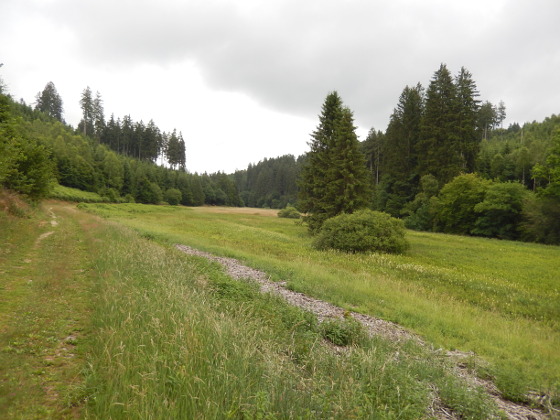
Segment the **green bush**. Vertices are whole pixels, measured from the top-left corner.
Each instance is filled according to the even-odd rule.
[[[385,213],[368,210],[363,210],[352,214],[342,214],[325,221],[314,242],[314,246],[318,249],[326,249],[330,248],[352,253],[361,252],[376,252],[401,253],[410,247],[405,237],[404,223],[400,220],[396,219]]]
[[[301,216],[299,212],[295,207],[291,206],[287,206],[287,207],[283,209],[278,212],[278,217],[282,218],[286,218],[299,219]]]
[[[181,203],[182,199],[182,195],[181,191],[175,188],[171,188],[166,190],[165,195],[165,201],[166,201],[171,205],[177,205]]]

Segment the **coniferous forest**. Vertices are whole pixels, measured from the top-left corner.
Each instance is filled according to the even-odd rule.
[[[428,85],[406,86],[398,98],[385,132],[372,128],[364,141],[358,142],[354,131],[352,111],[344,105],[336,92],[328,94],[324,107],[336,105],[338,131],[327,154],[314,153],[326,146],[329,128],[327,121],[320,120],[310,140],[311,152],[299,157],[291,155],[265,159],[234,173],[193,174],[188,172],[188,153],[181,132],[162,132],[154,122],[134,121],[129,115],[106,118],[101,95],[85,88],[81,97],[82,121],[74,128],[64,122],[63,101],[51,81],[39,92],[33,106],[13,100],[0,83],[0,182],[4,187],[23,193],[33,200],[46,198],[55,183],[97,193],[110,202],[172,203],[191,206],[212,205],[283,208],[290,204],[305,212],[315,211],[307,192],[318,188],[314,179],[331,179],[320,187],[333,205],[325,212],[352,212],[352,208],[336,202],[342,192],[351,200],[362,200],[338,181],[344,177],[365,179],[367,185],[354,184],[367,195],[366,206],[403,219],[407,227],[413,229],[556,244],[560,243],[560,115],[547,116],[543,121],[503,126],[506,115],[506,104],[483,101],[471,73],[463,67],[455,75],[443,64],[434,73]],[[309,168],[327,158],[328,174],[310,173]]]

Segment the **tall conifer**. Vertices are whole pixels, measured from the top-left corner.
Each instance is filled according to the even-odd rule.
[[[368,176],[365,163],[365,158],[359,147],[351,111],[343,106],[341,99],[336,91],[328,94],[323,105],[319,125],[312,135],[309,152],[299,180],[299,208],[306,214],[305,219],[311,232],[315,232],[319,230],[325,220],[343,212],[351,213],[355,210],[366,206],[369,199]]]
[[[440,68],[436,71],[427,91],[424,115],[422,120],[420,137],[417,148],[418,168],[420,176],[430,174],[434,175],[442,185],[448,182],[461,172],[463,166],[460,147],[460,137],[458,129],[459,111],[457,96],[457,90],[450,73],[445,64],[441,64]]]
[[[480,102],[477,98],[479,94],[471,73],[463,67],[462,67],[456,79],[458,110],[458,132],[460,149],[463,167],[462,170],[468,173],[474,172],[475,166],[475,161],[479,151],[480,145],[480,139],[477,132],[477,122]]]
[[[36,95],[36,104],[35,109],[39,110],[63,123],[63,103],[61,98],[57,91],[55,86],[53,82],[49,82],[42,91]]]

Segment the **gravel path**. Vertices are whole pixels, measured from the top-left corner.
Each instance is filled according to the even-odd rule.
[[[201,251],[185,245],[177,244],[178,249],[188,254],[206,258],[222,265],[228,275],[237,280],[248,279],[255,281],[260,285],[261,293],[271,293],[281,296],[290,304],[314,313],[320,321],[331,318],[341,318],[349,314],[345,310],[329,303],[286,288],[286,282],[273,282],[266,273],[241,264],[237,259],[215,256],[209,253]],[[509,419],[520,420],[537,420],[549,418],[540,411],[502,399],[499,392],[493,383],[476,377],[469,373],[466,368],[462,367],[461,361],[474,355],[473,354],[454,351],[445,354],[457,362],[456,373],[472,384],[483,387],[500,408],[506,413]],[[414,340],[420,344],[425,345],[421,338],[394,323],[370,316],[350,311],[351,316],[362,324],[370,335],[378,335],[396,341]],[[453,419],[458,418],[435,402],[434,413],[438,418]]]

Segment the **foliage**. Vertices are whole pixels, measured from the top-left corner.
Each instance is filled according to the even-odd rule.
[[[295,219],[299,219],[301,218],[301,214],[300,213],[295,207],[288,205],[287,207],[283,209],[278,212],[278,217],[285,218]]]
[[[167,203],[171,205],[176,205],[180,204],[182,200],[182,196],[181,191],[175,188],[169,188],[171,189],[167,189],[165,193],[164,198]]]
[[[401,253],[410,247],[405,238],[404,223],[400,220],[393,218],[385,213],[368,210],[361,210],[351,214],[342,214],[326,220],[319,232],[314,242],[314,246],[319,249],[334,249],[352,253],[361,252],[376,252]]]
[[[439,189],[439,183],[433,175],[429,174],[422,177],[420,181],[420,191],[412,202],[407,203],[402,210],[402,214],[406,216],[405,221],[406,227],[416,230],[434,230],[437,219],[437,215],[439,211],[439,201],[436,196]]]
[[[381,184],[377,183],[388,195],[382,206],[377,205],[394,216],[398,215],[404,204],[414,196],[416,183],[418,158],[417,150],[420,134],[420,126],[424,109],[424,94],[422,86],[419,84],[412,88],[406,86],[400,96],[399,101],[390,118],[386,133],[382,140],[382,147],[383,157],[379,165],[382,176]]]
[[[450,182],[443,187],[438,197],[439,198],[440,208],[438,216],[438,225],[441,230],[448,233],[469,234],[473,228],[478,217],[475,206],[483,201],[487,190],[491,183],[479,177],[475,174],[466,174],[457,176]]]
[[[425,109],[422,119],[420,138],[418,145],[418,171],[419,175],[433,174],[441,184],[449,181],[461,171],[463,164],[459,143],[460,139],[459,124],[459,104],[457,100],[457,88],[449,71],[443,63],[435,73],[427,90]]]
[[[526,201],[523,210],[523,221],[521,226],[523,240],[545,243],[546,244],[560,244],[560,199],[556,197],[538,196],[533,196]]]
[[[560,199],[560,127],[554,131],[551,140],[551,145],[547,153],[546,159],[543,165],[537,163],[533,168],[533,178],[542,180],[541,183],[547,182],[540,192],[540,195],[546,197],[552,197]]]
[[[250,207],[263,207],[279,209],[283,208],[289,203],[295,202],[297,198],[297,187],[296,180],[303,162],[303,158],[296,159],[293,155],[285,155],[275,158],[266,158],[256,164],[250,164],[246,170],[236,171],[232,176],[244,205]]]
[[[478,215],[473,227],[469,232],[475,235],[515,240],[519,238],[520,234],[520,226],[522,219],[522,210],[525,202],[531,193],[525,187],[518,183],[494,183],[488,187],[484,197],[484,200],[475,205],[474,210]]]
[[[0,185],[26,195],[33,201],[37,201],[47,196],[54,180],[53,167],[49,150],[32,136],[27,135],[21,128],[21,122],[13,115],[11,102],[7,96],[0,94]]]
[[[135,197],[138,202],[146,204],[156,204],[160,203],[163,199],[163,195],[161,189],[157,183],[151,181],[146,177],[142,177],[138,182],[136,189]]]

